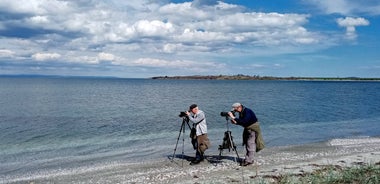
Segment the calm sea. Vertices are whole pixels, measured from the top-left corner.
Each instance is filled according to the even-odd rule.
[[[338,81],[276,81],[176,80],[124,79],[85,78],[10,78],[2,77],[0,83],[0,180],[28,174],[33,174],[59,170],[66,171],[118,162],[128,163],[141,162],[166,158],[174,153],[174,147],[178,138],[182,120],[178,115],[182,111],[186,111],[191,103],[196,103],[206,114],[209,131],[209,137],[213,146],[208,152],[218,154],[218,146],[222,141],[224,131],[231,130],[237,144],[241,143],[241,127],[226,123],[226,119],[220,116],[220,112],[230,110],[232,102],[240,102],[254,110],[261,124],[265,142],[267,147],[304,144],[327,141],[336,138],[380,136],[380,82]],[[188,155],[193,155],[190,144],[186,143],[185,150]],[[180,138],[177,154],[181,154],[182,138]],[[189,129],[185,134],[187,140]]]

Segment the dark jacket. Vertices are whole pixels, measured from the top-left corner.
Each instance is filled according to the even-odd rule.
[[[252,110],[243,106],[242,112],[239,113],[239,118],[235,118],[235,122],[236,121],[238,125],[245,127],[247,127],[257,122],[258,120],[256,116]]]

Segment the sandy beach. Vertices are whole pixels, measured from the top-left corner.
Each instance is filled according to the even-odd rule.
[[[277,176],[287,174],[301,174],[309,173],[325,165],[331,165],[345,167],[367,164],[380,164],[380,138],[357,138],[353,139],[334,139],[327,142],[306,145],[275,147],[265,149],[256,155],[256,161],[254,165],[243,167],[239,166],[235,161],[236,156],[235,152],[224,151],[219,161],[219,151],[214,149],[210,149],[206,160],[199,164],[194,166],[189,165],[189,161],[185,160],[193,153],[185,153],[185,158],[182,160],[182,154],[178,152],[173,160],[169,157],[158,161],[126,164],[113,163],[103,166],[95,166],[81,169],[74,171],[60,171],[59,174],[49,173],[42,173],[38,176],[30,176],[13,180],[13,182],[40,183],[257,183],[261,181],[272,181]],[[239,145],[238,150],[240,157],[244,157],[244,152]]]

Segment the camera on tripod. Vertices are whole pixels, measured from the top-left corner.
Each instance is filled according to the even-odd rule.
[[[179,115],[178,116],[182,118],[187,116],[186,112],[185,111],[181,111]]]
[[[188,127],[191,131],[191,128],[189,124],[189,116],[188,116],[186,111],[183,111],[178,115],[181,119],[182,117],[182,122],[180,132],[179,130],[179,134],[178,136],[176,145],[174,149],[174,152],[172,157],[172,161],[173,161],[175,157],[175,153],[177,149],[179,138],[180,140],[181,133],[182,135],[182,160],[184,157],[184,143],[185,139],[184,137],[186,126],[185,127],[186,123]],[[182,161],[182,165],[183,167],[183,163]]]
[[[228,112],[221,112],[220,115],[224,117],[228,117],[228,115],[229,117]],[[234,111],[229,111],[233,114],[236,112]]]
[[[221,159],[222,153],[224,149],[228,149],[228,151],[235,151],[235,152],[237,156],[238,161],[240,158],[237,151],[235,143],[234,143],[232,134],[230,130],[229,129],[228,123],[229,119],[229,115],[228,113],[230,112],[235,115],[235,111],[230,111],[228,112],[221,112],[220,114],[221,116],[226,118],[226,122],[227,130],[224,134],[224,136],[223,141],[221,145],[219,145],[219,148],[218,148],[220,152],[219,155],[219,159]],[[237,161],[236,158],[235,161]]]

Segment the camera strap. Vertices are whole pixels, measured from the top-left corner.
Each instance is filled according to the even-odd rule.
[[[197,126],[198,124],[204,120],[204,118],[202,119],[196,123],[193,124],[193,127]]]

